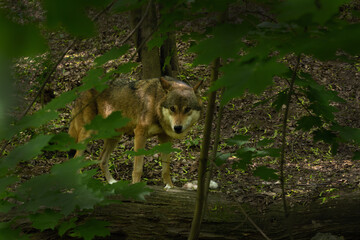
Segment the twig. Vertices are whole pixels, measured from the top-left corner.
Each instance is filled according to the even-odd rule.
[[[257,225],[252,219],[246,212],[240,204],[239,206],[241,211],[245,217],[245,220],[243,221],[247,220],[253,225],[266,240],[271,240],[262,230],[261,228],[257,226]],[[234,230],[240,227],[240,225],[237,226],[233,229]]]

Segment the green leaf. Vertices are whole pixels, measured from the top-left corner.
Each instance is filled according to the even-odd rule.
[[[45,110],[56,110],[60,108],[64,108],[66,105],[66,104],[70,103],[76,99],[77,97],[77,93],[76,95],[77,90],[75,89],[72,90],[64,93],[54,99],[49,103],[45,106]]]
[[[167,39],[167,35],[162,35],[159,33],[155,34],[154,34],[151,39],[147,42],[147,46],[148,50],[152,50],[155,46],[156,47],[160,48],[163,44],[166,39]]]
[[[250,163],[251,165],[251,162],[254,157],[254,152],[256,152],[256,149],[254,148],[242,148],[238,150],[237,149],[236,155],[240,160],[234,163],[232,167],[235,168],[239,168],[245,170]]]
[[[73,237],[81,237],[86,240],[90,240],[94,238],[95,236],[104,237],[109,236],[110,232],[108,228],[106,228],[110,225],[108,222],[95,219],[89,219],[83,224],[78,226],[73,229],[73,233],[70,235]]]
[[[67,221],[62,222],[58,228],[58,232],[59,236],[63,236],[65,233],[71,229],[75,228],[76,227],[76,223],[74,222],[76,222],[78,218],[76,217],[74,217]]]
[[[248,63],[244,63],[237,61],[232,62],[220,68],[223,73],[223,76],[217,80],[210,90],[213,90],[225,87],[225,91],[223,95],[221,104],[223,105],[232,99],[238,97],[242,96],[246,89],[247,90],[252,93],[259,94],[263,92],[269,85],[273,83],[273,76],[281,74],[288,71],[288,69],[284,64],[280,63],[275,59],[272,59],[264,61],[260,59],[254,59]]]
[[[286,104],[288,99],[288,95],[287,93],[288,89],[285,90],[280,92],[276,95],[276,99],[275,100],[272,104],[272,107],[274,107],[276,111],[280,111],[278,110],[282,109],[283,105],[285,105]]]
[[[338,131],[340,136],[341,137],[343,141],[349,142],[353,142],[357,144],[358,145],[360,145],[360,129],[358,128],[354,128],[345,126],[341,126],[337,125],[332,127],[332,130]]]
[[[77,149],[82,150],[86,149],[86,144],[76,143],[74,138],[72,138],[69,134],[65,133],[60,133],[55,135],[51,138],[51,139],[48,146],[45,147],[44,150],[49,151],[68,151],[72,149]]]
[[[274,143],[274,139],[271,139],[265,138],[263,139],[257,143],[257,147],[264,147],[270,144]]]
[[[116,59],[120,57],[126,53],[129,49],[130,48],[129,45],[124,45],[119,48],[117,47],[113,48],[101,56],[96,58],[94,61],[97,66],[98,66],[102,65],[111,60]]]
[[[121,195],[127,199],[131,199],[129,198],[136,200],[143,201],[145,200],[145,196],[149,195],[153,191],[152,190],[146,187],[146,183],[142,182],[134,184],[129,184],[128,182],[124,181],[119,181],[115,183],[107,186],[109,188],[114,190],[116,194],[120,194]]]
[[[16,207],[16,204],[8,202],[9,201],[4,200],[0,200],[0,213],[8,213],[9,211],[15,207]],[[1,237],[1,233],[0,235]]]
[[[53,29],[57,29],[63,27],[71,34],[75,36],[82,37],[88,37],[93,36],[95,32],[95,28],[93,22],[88,18],[87,8],[91,6],[92,1],[82,0],[72,1],[74,0],[45,0],[43,5],[45,10],[46,16],[46,22],[48,27]]]
[[[28,115],[24,117],[14,125],[9,127],[2,137],[5,139],[9,139],[21,131],[28,128],[37,128],[46,123],[52,120],[57,118],[59,114],[58,112],[51,110],[42,109],[31,115]]]
[[[253,172],[254,176],[257,176],[264,180],[268,181],[271,180],[276,180],[278,179],[278,175],[276,174],[276,170],[269,168],[265,166],[258,166]]]
[[[315,142],[320,141],[322,141],[329,144],[332,144],[336,142],[337,136],[333,131],[328,130],[324,129],[322,129],[314,131],[314,135],[313,138]]]
[[[44,207],[52,209],[53,208],[59,209],[60,213],[66,216],[76,209],[92,209],[97,204],[101,203],[109,193],[107,190],[101,191],[104,189],[94,189],[87,186],[88,176],[81,174],[79,170],[90,164],[94,164],[94,162],[83,161],[83,158],[74,158],[60,164],[55,165],[49,174],[44,174],[33,178],[25,182],[17,188],[16,195],[19,201],[23,201],[27,203],[19,206],[19,211],[36,211]]]
[[[98,132],[93,136],[97,139],[104,139],[113,137],[118,136],[121,134],[115,130],[125,126],[130,121],[128,118],[122,117],[121,111],[117,111],[112,113],[106,118],[105,119],[98,115],[92,120],[90,124],[85,125],[85,129],[91,130],[89,129],[95,130]]]
[[[261,157],[268,156],[273,157],[275,158],[280,156],[280,151],[281,153],[280,149],[274,148],[266,148],[268,149],[258,150],[256,151],[254,155],[256,157]]]
[[[1,222],[0,225],[0,239],[13,240],[11,239],[22,240],[29,240],[29,237],[23,234],[22,234],[20,229],[13,229],[11,225],[11,222]]]
[[[46,229],[54,229],[57,225],[61,218],[62,220],[63,216],[63,215],[53,210],[46,209],[44,212],[40,213],[33,214],[29,215],[29,219],[31,220],[32,224],[33,227],[42,231]]]
[[[130,0],[124,0],[120,1],[116,1],[114,4],[113,8],[112,8],[114,12],[120,12],[132,10],[137,9],[138,9],[147,1],[143,0],[136,1]]]
[[[131,155],[136,156],[144,155],[148,156],[152,155],[156,153],[162,153],[169,154],[173,152],[180,152],[181,150],[176,148],[172,148],[172,144],[170,142],[166,142],[168,143],[165,143],[157,145],[151,149],[147,150],[143,149],[139,149],[137,152],[133,151],[126,151],[126,153]]]
[[[249,143],[250,136],[241,135],[238,135],[234,136],[234,137],[227,140],[227,143],[231,145],[236,145],[241,146],[247,143]]]
[[[27,56],[33,56],[42,53],[47,50],[46,43],[40,32],[39,28],[34,25],[28,24],[17,24],[9,20],[6,16],[7,14],[0,10],[0,31],[2,36],[0,39],[0,50],[1,54],[9,58]]]
[[[126,63],[119,65],[115,71],[113,72],[116,73],[128,73],[132,71],[133,69],[139,65],[139,63],[133,62],[130,62]]]
[[[21,146],[19,146],[9,153],[9,155],[1,159],[0,164],[0,173],[4,173],[13,168],[21,161],[26,161],[30,160],[36,156],[41,153],[42,149],[46,146],[52,137],[52,135],[39,135],[28,142]]]
[[[320,117],[314,116],[303,116],[297,121],[297,125],[298,125],[296,129],[300,130],[300,129],[306,132],[315,127],[321,127],[323,123]]]
[[[2,193],[11,185],[20,180],[19,179],[19,178],[15,176],[8,176],[0,178],[0,193]]]
[[[352,159],[355,160],[360,160],[360,151],[355,151]]]
[[[224,59],[237,57],[241,47],[245,45],[242,39],[244,35],[250,28],[250,26],[246,24],[237,25],[231,24],[225,24],[219,25],[213,28],[212,37],[203,41],[196,45],[192,46],[189,50],[190,51],[198,54],[197,58],[193,62],[194,65],[203,64],[209,64],[215,59],[219,57],[224,58]]]
[[[278,11],[278,19],[283,22],[289,22],[294,21],[303,25],[309,25],[313,22],[323,24],[333,17],[339,13],[339,8],[350,0],[320,0],[316,1],[310,0],[287,0],[278,5],[277,9]]]
[[[87,72],[87,75],[82,79],[83,83],[83,85],[79,87],[78,88],[79,91],[85,91],[90,89],[93,88],[100,92],[107,88],[108,86],[106,83],[107,79],[102,77],[104,76],[104,69],[100,68],[93,68]]]
[[[220,166],[226,163],[227,159],[231,156],[231,153],[222,153],[218,152],[216,157],[215,162],[217,166]]]

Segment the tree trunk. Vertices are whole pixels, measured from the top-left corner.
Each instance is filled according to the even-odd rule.
[[[144,4],[141,9],[133,10],[131,12],[131,17],[132,27],[134,28],[143,16],[145,18],[143,22],[134,35],[136,47],[139,49],[139,57],[142,64],[142,78],[147,79],[161,76],[160,55],[158,46],[149,50],[146,43],[154,32],[156,28],[157,24],[157,20],[156,7],[154,3],[150,3],[150,8],[147,14],[144,14],[148,4]]]
[[[146,15],[145,13],[149,3],[144,4],[141,9],[131,11],[131,22],[134,29],[142,17],[145,17],[144,21],[134,34],[135,45],[139,50],[139,59],[142,64],[142,77],[145,79],[167,75],[169,76],[176,77],[179,71],[178,62],[175,32],[169,32],[162,38],[166,38],[161,48],[157,47],[153,47],[152,49],[148,49],[147,44],[148,41],[157,29],[158,21],[160,17],[157,11],[157,5],[150,1],[150,8]]]
[[[176,77],[179,73],[178,58],[177,54],[176,39],[175,33],[167,33],[167,38],[164,42],[160,49],[161,51],[160,57],[162,69],[162,74],[167,76]]]

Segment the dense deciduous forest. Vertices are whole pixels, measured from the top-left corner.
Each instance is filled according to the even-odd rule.
[[[61,0],[5,0],[0,3],[0,139],[0,239],[315,239],[358,239],[360,219],[360,149],[360,70],[359,65],[360,43],[360,2],[355,0],[179,0],[114,0]],[[123,136],[110,158],[110,170],[117,182],[109,185],[97,165],[104,139],[119,136],[115,130],[127,123],[119,114],[103,119],[97,118],[88,126],[95,130],[88,144],[76,142],[67,132],[72,121],[71,106],[81,93],[91,89],[102,91],[117,85],[162,76],[175,77],[193,86],[202,81],[200,91],[203,107],[202,118],[184,139],[174,140],[172,146],[150,139],[142,153],[146,155],[142,183],[130,184],[134,153],[132,137]],[[164,190],[161,178],[161,160],[158,155],[171,151],[171,178],[176,188]],[[75,149],[85,150],[84,156],[72,158],[68,152]]]

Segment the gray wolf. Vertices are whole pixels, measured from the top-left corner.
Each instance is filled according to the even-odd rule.
[[[72,112],[73,120],[70,125],[69,131],[69,135],[73,137],[76,142],[83,142],[91,136],[92,132],[85,129],[85,125],[89,123],[98,114],[105,118],[115,111],[121,111],[122,116],[130,119],[126,126],[115,130],[119,132],[119,137],[123,134],[134,135],[134,151],[145,148],[146,139],[157,136],[160,143],[171,142],[172,138],[179,139],[185,137],[187,133],[191,128],[199,119],[201,114],[202,104],[198,91],[201,81],[192,87],[185,83],[174,78],[168,77],[161,77],[152,79],[135,81],[121,86],[111,86],[100,93],[93,89],[83,92],[75,102]],[[107,182],[111,184],[116,182],[109,171],[108,162],[111,153],[117,145],[118,138],[113,138],[109,139],[104,139],[104,145],[100,157],[100,167],[105,176]],[[170,155],[162,153],[162,178],[166,187],[174,187],[170,175]],[[134,161],[132,175],[132,183],[140,182],[143,171],[144,156],[135,156]],[[83,155],[83,151],[77,150],[75,157]]]

